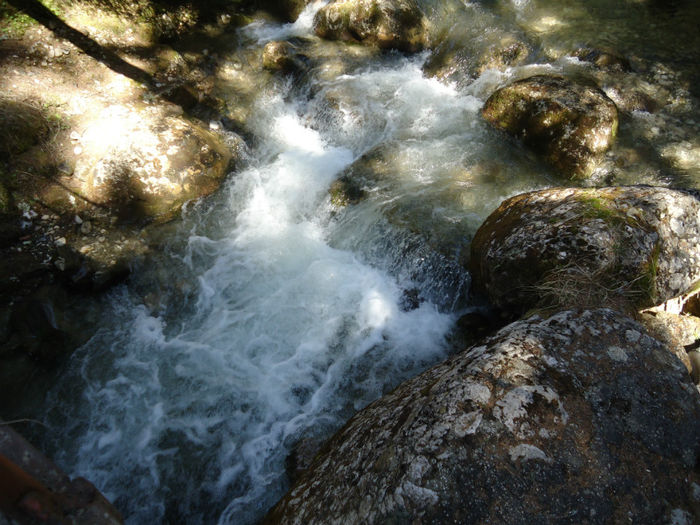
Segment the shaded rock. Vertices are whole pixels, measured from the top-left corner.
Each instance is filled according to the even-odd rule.
[[[8,426],[0,422],[0,511],[8,517],[25,524],[44,523],[72,523],[78,525],[115,525],[123,523],[121,515],[101,493],[87,480],[79,477],[72,480],[54,464],[20,435]]]
[[[694,381],[696,385],[700,385],[700,351],[694,350],[688,353],[688,357],[691,364],[692,369],[691,374]]]
[[[599,68],[610,71],[627,72],[633,71],[629,60],[611,51],[585,47],[578,49],[572,53],[572,56],[577,58],[582,61],[590,63]]]
[[[498,90],[490,96],[482,109],[482,116],[492,125],[517,137],[541,156],[547,162],[567,177],[586,177],[591,173],[604,154],[610,147],[617,133],[618,117],[615,104],[597,87],[580,85],[560,77],[539,75],[515,82]]]
[[[15,339],[8,346],[18,346],[32,358],[44,365],[54,365],[58,358],[64,356],[67,352],[68,346],[68,335],[58,327],[53,305],[50,300],[33,298],[29,298],[13,307],[9,322],[9,332],[11,339]]]
[[[269,6],[274,13],[290,21],[295,21],[304,9],[312,0],[274,0],[271,2],[266,2],[266,5]]]
[[[50,130],[49,122],[41,110],[31,103],[4,99],[0,97],[0,119],[2,126],[0,133],[0,160],[8,159],[12,156],[23,153],[42,140],[49,134]]]
[[[314,458],[328,437],[315,436],[311,437],[303,438],[295,444],[285,462],[286,469],[289,480],[293,483],[298,480],[301,476],[311,465]]]
[[[427,20],[414,0],[335,0],[319,10],[314,18],[314,28],[317,35],[330,40],[354,41],[369,45],[406,51],[416,51],[421,49],[427,44]]]
[[[111,118],[120,133],[110,141],[104,141],[105,126],[97,124],[83,132],[84,152],[76,164],[74,176],[69,181],[70,189],[94,204],[108,208],[123,221],[130,222],[165,221],[173,218],[186,201],[210,194],[217,189],[227,172],[231,155],[216,136],[180,117],[162,116],[151,119],[143,118],[143,113],[130,113],[119,107],[106,109],[105,118]]]
[[[622,307],[649,307],[691,290],[700,278],[700,201],[695,194],[678,190],[638,186],[591,189],[551,189],[522,194],[506,200],[489,216],[476,233],[471,244],[470,269],[475,290],[486,294],[494,306],[518,312],[542,305],[580,306],[615,305]]]
[[[359,182],[352,177],[347,175],[335,180],[330,186],[329,191],[331,202],[334,206],[343,207],[356,204],[363,200],[366,196],[366,192],[362,188]]]
[[[700,519],[697,505],[700,476],[696,468],[700,453],[700,397],[681,363],[660,342],[645,334],[642,326],[612,310],[566,311],[545,320],[535,318],[513,323],[493,337],[406,382],[357,414],[330,440],[308,470],[266,517],[264,523],[506,523],[571,522],[583,523],[670,522],[673,515],[688,516],[689,522]]]

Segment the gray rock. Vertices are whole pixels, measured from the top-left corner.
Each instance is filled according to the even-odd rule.
[[[406,51],[418,51],[426,45],[428,37],[427,20],[414,0],[334,0],[319,10],[314,18],[314,28],[317,35],[327,39],[359,42],[363,44]]]
[[[618,126],[618,117],[616,105],[597,87],[577,84],[560,77],[539,75],[515,82],[498,90],[489,97],[482,110],[482,116],[495,127],[521,139],[526,145],[542,156],[544,160],[567,177],[588,177],[610,147],[616,135]]]
[[[652,306],[687,292],[700,280],[700,200],[691,192],[640,186],[591,189],[551,189],[522,194],[506,200],[484,222],[472,239],[470,267],[475,290],[485,293],[493,304],[503,309],[521,312],[529,308],[550,304],[565,306],[627,305],[635,308]]]
[[[696,467],[700,454],[700,398],[683,365],[658,341],[648,336],[641,325],[611,310],[565,311],[545,320],[533,318],[510,325],[491,338],[408,381],[357,414],[330,440],[305,474],[267,515],[265,523],[283,524],[470,523],[668,523],[675,514],[699,520],[696,491],[700,477]]]

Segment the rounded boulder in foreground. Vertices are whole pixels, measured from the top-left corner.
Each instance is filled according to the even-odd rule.
[[[565,311],[545,320],[534,318],[513,323],[489,339],[406,382],[353,417],[318,454],[309,470],[268,514],[266,523],[284,524],[429,523],[670,523],[679,516],[692,523],[699,519],[700,397],[684,366],[660,342],[647,335],[641,325],[611,310]]]
[[[594,189],[558,188],[526,193],[507,199],[482,224],[471,243],[470,269],[474,289],[485,294],[495,306],[518,313],[533,307],[553,305],[566,307],[610,305],[640,308],[653,306],[692,290],[700,280],[700,199],[691,192],[644,186],[631,186]]]
[[[610,147],[616,135],[618,126],[618,115],[616,105],[598,87],[578,84],[561,77],[538,75],[512,83],[498,90],[490,96],[482,109],[482,117],[496,127],[520,139],[566,177],[588,177]]]

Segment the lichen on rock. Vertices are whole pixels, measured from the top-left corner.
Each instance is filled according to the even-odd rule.
[[[422,523],[533,523],[546,517],[573,516],[580,522],[649,522],[669,517],[677,509],[698,519],[692,490],[699,478],[695,467],[700,456],[700,398],[684,367],[663,344],[649,336],[641,325],[610,309],[563,311],[545,320],[536,317],[511,324],[492,337],[407,382],[358,413],[326,445],[311,466],[267,516],[265,523],[402,523],[417,520]]]
[[[484,293],[496,307],[517,312],[540,306],[551,305],[568,307],[606,305],[632,309],[653,306],[689,291],[700,279],[700,199],[691,192],[641,186],[592,189],[558,188],[527,193],[507,199],[487,219],[477,232],[471,244],[470,270],[475,291]]]

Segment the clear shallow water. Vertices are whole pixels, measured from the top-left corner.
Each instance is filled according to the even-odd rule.
[[[544,37],[526,21],[541,15],[530,2],[469,4],[446,2],[431,5],[436,25],[459,33],[457,26],[470,20],[486,34],[513,32],[537,49],[528,64],[503,71],[488,70],[476,78],[450,84],[424,77],[421,66],[428,55],[372,54],[331,43],[305,42],[312,61],[303,82],[268,78],[257,72],[257,63],[230,76],[232,93],[245,75],[260,81],[246,123],[255,140],[245,165],[215,197],[189,207],[159,253],[135,271],[131,281],[108,296],[99,332],[72,357],[65,373],[49,391],[41,419],[53,428],[47,449],[70,473],[90,478],[123,511],[129,523],[254,523],[285,491],[284,459],[299,438],[335,430],[354,412],[400,382],[452,352],[447,339],[458,315],[470,307],[467,295],[469,277],[459,264],[478,225],[506,196],[563,183],[526,151],[486,126],[478,114],[483,101],[497,86],[538,72],[585,72],[589,66],[561,56],[546,58]],[[686,89],[687,104],[674,104],[654,115],[638,111],[624,117],[620,150],[611,154],[594,181],[695,184],[695,164],[662,166],[651,153],[618,162],[648,132],[650,149],[697,140],[687,114],[697,118],[694,99]],[[240,30],[241,55],[256,55],[267,40],[285,37],[308,38],[308,19],[289,27],[261,22]],[[332,206],[327,192],[334,179],[347,172],[361,181],[367,197],[358,204],[340,210]],[[573,18],[564,39],[577,40],[575,29],[583,3],[558,13]],[[676,139],[653,140],[652,127],[677,123]],[[476,49],[493,41],[473,34],[469,44]],[[655,74],[634,73],[641,84]]]

